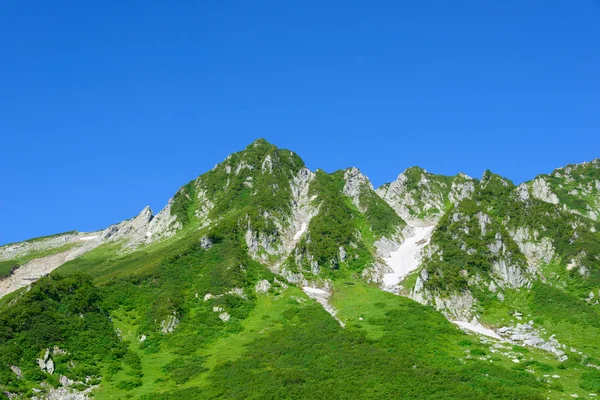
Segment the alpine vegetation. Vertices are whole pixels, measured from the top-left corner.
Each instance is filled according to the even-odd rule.
[[[0,246],[0,399],[243,399],[380,399],[384,398],[531,399],[594,398],[600,391],[600,160],[561,168],[518,185],[487,170],[481,178],[436,175],[415,166],[406,170],[394,181],[375,189],[367,177],[354,167],[332,173],[308,170],[299,155],[259,139],[180,188],[157,215],[147,206],[137,216],[95,232],[71,232]]]

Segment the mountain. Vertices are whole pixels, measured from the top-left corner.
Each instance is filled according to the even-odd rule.
[[[425,398],[522,399],[587,397],[600,392],[600,221],[600,161],[564,167],[519,185],[487,170],[479,180],[463,174],[443,177],[413,166],[377,190],[356,167],[334,172],[310,171],[298,155],[259,139],[180,188],[156,216],[147,206],[138,216],[96,232],[69,232],[0,247],[0,398],[104,399],[328,398]]]

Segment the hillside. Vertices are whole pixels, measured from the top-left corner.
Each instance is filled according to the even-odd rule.
[[[259,139],[179,189],[156,216],[147,206],[138,216],[94,233],[69,232],[0,247],[0,398],[195,399],[239,398],[342,399],[418,398],[529,399],[588,397],[600,393],[600,161],[571,165],[518,185],[487,170],[479,180],[463,174],[440,176],[414,166],[401,173],[395,181],[377,188],[356,167],[334,172],[308,170],[299,155]]]

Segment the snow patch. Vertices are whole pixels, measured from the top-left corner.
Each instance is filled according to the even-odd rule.
[[[329,304],[328,299],[330,297],[331,293],[325,290],[318,288],[305,286],[301,288],[306,294],[309,297],[315,300],[322,305],[325,310],[341,325],[339,326],[345,327],[345,324],[336,316],[337,312],[335,308]]]
[[[450,321],[457,325],[466,330],[497,339],[502,341],[502,339],[497,333],[490,329],[485,327],[475,319],[471,322],[459,321]]]
[[[82,241],[87,241],[96,239],[100,236],[96,235],[91,236],[83,237],[78,238]]]
[[[295,241],[299,240],[302,235],[306,230],[307,228],[307,224],[304,222],[303,222],[299,231],[297,232],[296,233],[293,238]]]
[[[432,232],[436,226],[413,226],[413,236],[406,239],[396,251],[390,252],[390,257],[383,258],[385,262],[394,272],[384,274],[383,281],[383,286],[389,288],[394,287],[407,275],[418,268],[420,262],[421,250],[428,244]]]

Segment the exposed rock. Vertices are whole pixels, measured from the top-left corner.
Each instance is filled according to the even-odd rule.
[[[526,183],[523,183],[517,187],[517,192],[518,196],[521,201],[526,201],[530,199],[530,196],[529,189]]]
[[[102,243],[95,238],[92,240],[81,241],[81,245],[59,253],[43,257],[34,259],[22,265],[14,271],[12,275],[7,278],[0,280],[0,298],[22,287],[30,285],[31,283],[48,274],[66,262],[74,259],[86,253]]]
[[[18,378],[22,378],[23,376],[22,371],[19,367],[14,365],[10,365],[10,370],[11,368],[12,372],[16,374]]]
[[[205,236],[200,239],[200,245],[202,249],[207,250],[211,248],[213,244],[211,240],[207,237],[209,236]]]
[[[555,251],[551,239],[547,237],[543,237],[539,240],[539,235],[536,231],[532,231],[524,227],[519,227],[518,229],[509,231],[510,236],[517,244],[522,252],[526,257],[531,268],[537,269],[537,268],[540,263],[548,263],[555,257]]]
[[[130,239],[132,244],[137,244],[144,241],[148,236],[148,226],[153,217],[152,210],[147,206],[135,217],[129,220],[126,220],[114,225],[112,225],[105,229],[100,235],[102,241],[117,241],[123,239]]]
[[[316,301],[323,306],[323,307],[333,318],[337,320],[341,327],[345,327],[345,325],[337,316],[337,310],[330,304],[328,300],[332,293],[328,290],[314,287],[305,286],[301,288],[308,296]]]
[[[50,357],[50,349],[46,349],[43,357],[42,358],[38,358],[37,361],[39,367],[41,371],[48,372],[49,374],[53,374],[54,370],[54,363],[52,359]]]
[[[32,397],[32,400],[89,400],[92,391],[98,387],[96,385],[88,388],[82,391],[78,391],[74,389],[65,387],[53,388],[49,389],[48,393],[42,397]]]
[[[179,321],[177,317],[175,311],[173,314],[168,316],[166,320],[161,321],[161,330],[163,334],[169,334],[173,332],[179,323]]]
[[[344,172],[344,176],[345,184],[343,189],[343,193],[351,198],[355,206],[362,212],[366,211],[365,207],[361,205],[360,201],[360,197],[361,193],[365,188],[368,189],[373,190],[373,186],[367,177],[362,174],[357,168],[353,167],[348,169]]]
[[[546,202],[554,204],[558,204],[559,200],[556,194],[552,192],[552,191],[547,181],[543,177],[539,177],[533,180],[532,187],[532,193],[533,197]]]
[[[391,252],[396,250],[400,247],[400,243],[394,240],[390,239],[386,237],[382,237],[376,241],[375,240],[374,246],[377,250],[377,255],[384,258],[389,258]]]
[[[484,236],[486,235],[487,229],[486,231],[487,226],[491,224],[491,220],[489,216],[490,215],[480,212],[476,214],[480,227],[481,231],[481,235]]]
[[[53,374],[54,370],[55,370],[54,363],[52,359],[49,359],[46,363],[46,369],[49,374]]]
[[[376,193],[386,201],[396,212],[403,219],[410,224],[415,225],[430,225],[434,223],[442,216],[446,201],[444,193],[446,190],[450,191],[450,187],[442,188],[444,184],[437,181],[435,176],[419,168],[412,168],[401,173],[395,181],[376,189]],[[456,189],[456,197],[460,197],[461,190]],[[414,182],[414,176],[420,176],[420,181]]]
[[[343,246],[340,246],[339,249],[339,258],[341,262],[345,261],[346,257],[346,252]]]
[[[450,192],[448,197],[451,202],[456,205],[463,199],[472,197],[475,189],[474,180],[466,174],[460,173],[456,179],[452,183]]]
[[[267,155],[263,161],[261,169],[262,173],[272,173],[273,169],[273,165],[272,160],[270,155]]]
[[[271,286],[271,285],[268,280],[262,279],[264,280],[261,280],[256,284],[255,289],[256,293],[267,293]]]
[[[230,317],[230,314],[226,312],[222,312],[224,313],[219,314],[219,319],[220,319],[224,322],[225,322],[229,321]]]
[[[72,385],[76,383],[76,382],[63,375],[61,375],[59,379],[59,381],[63,387],[67,387]]]

